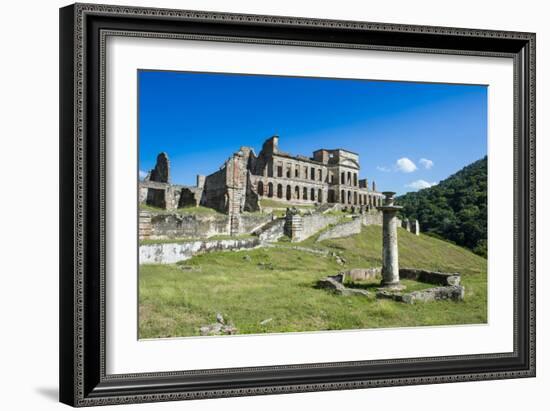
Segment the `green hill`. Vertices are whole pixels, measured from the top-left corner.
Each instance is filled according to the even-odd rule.
[[[173,337],[198,335],[201,326],[215,322],[216,313],[220,313],[238,328],[238,334],[334,330],[464,324],[481,324],[487,322],[487,260],[466,249],[436,238],[424,235],[417,236],[400,228],[398,232],[400,266],[448,272],[460,272],[465,290],[465,298],[463,302],[440,301],[410,305],[385,299],[337,295],[316,287],[317,280],[353,268],[381,267],[382,228],[378,226],[366,226],[359,235],[315,243],[314,238],[298,243],[278,242],[271,247],[235,252],[216,252],[200,255],[178,264],[162,265],[141,265],[139,273],[139,332],[141,338]],[[294,248],[296,246],[328,251],[325,256]],[[338,265],[334,252],[345,259],[345,266]],[[415,285],[404,282],[411,290]],[[374,283],[364,285],[375,287]]]
[[[411,219],[418,219],[422,232],[443,238],[470,249],[482,256],[487,256],[487,156],[467,166],[433,187],[406,194],[397,198],[398,204],[403,205],[402,215]]]

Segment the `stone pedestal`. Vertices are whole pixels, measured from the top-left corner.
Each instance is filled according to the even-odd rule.
[[[383,261],[382,276],[382,286],[389,287],[398,287],[400,284],[399,275],[398,252],[397,226],[398,224],[397,213],[402,207],[394,205],[394,192],[384,192],[385,198],[384,205],[377,207],[383,214],[383,248],[382,257]]]

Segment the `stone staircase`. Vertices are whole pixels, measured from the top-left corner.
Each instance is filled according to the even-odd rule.
[[[141,240],[150,238],[150,237],[152,233],[151,214],[147,212],[143,211],[140,211],[139,216],[139,225],[138,229],[139,233],[139,239]]]

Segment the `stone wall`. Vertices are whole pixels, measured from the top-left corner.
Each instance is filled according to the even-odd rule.
[[[382,213],[378,211],[372,211],[361,216],[362,221],[364,225],[382,225]]]
[[[342,277],[342,283],[348,280],[355,281],[368,280],[372,280],[381,277],[382,267],[373,267],[371,268],[354,268],[350,270],[341,273]]]
[[[427,283],[445,286],[452,286],[459,285],[460,281],[460,273],[446,273],[424,270],[420,269],[406,268],[401,268],[399,271],[400,278],[410,279]]]
[[[202,188],[196,187],[189,187],[178,185],[172,185],[168,183],[164,183],[152,181],[140,181],[139,186],[139,203],[162,209],[171,210],[188,206],[196,206],[200,204],[202,193]]]
[[[329,239],[345,237],[361,233],[362,219],[358,217],[353,219],[352,221],[341,223],[334,226],[321,233],[317,240],[317,242]]]
[[[166,213],[168,214],[152,214],[150,218],[150,234],[149,238],[159,239],[176,238],[206,238],[218,235],[230,235],[230,216],[222,214],[215,214],[211,215]],[[240,215],[240,231],[233,234],[247,234],[270,222],[272,218],[271,215],[261,214],[245,214]]]
[[[292,242],[297,242],[302,241],[322,230],[331,224],[335,224],[339,218],[334,216],[319,214],[312,214],[303,216],[297,215],[291,217],[293,218],[287,218],[285,225],[285,234],[289,235]]]
[[[377,210],[373,210],[361,215],[361,217],[363,225],[380,225],[380,227],[383,223],[383,213]],[[397,219],[396,223],[398,227],[402,227],[403,223],[401,219],[397,218]]]
[[[228,206],[228,202],[226,180],[226,169],[224,168],[212,174],[205,177],[204,188],[204,193],[201,201],[201,205],[212,208],[221,212],[227,212]]]
[[[218,251],[235,251],[254,248],[260,246],[260,240],[254,236],[254,238],[242,239],[208,240],[202,240],[180,243],[169,243],[142,245],[139,248],[139,260],[140,264],[171,264],[189,259],[196,255],[209,252]]]
[[[259,229],[254,232],[257,234],[261,242],[274,242],[280,239],[284,234],[285,219],[277,219],[268,223]]]

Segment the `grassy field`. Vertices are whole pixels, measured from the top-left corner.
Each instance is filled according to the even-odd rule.
[[[416,236],[399,228],[400,266],[461,273],[466,292],[464,302],[446,301],[409,305],[389,300],[378,300],[361,296],[340,296],[316,287],[317,279],[344,269],[381,266],[381,226],[369,226],[356,236],[315,243],[315,237],[300,243],[281,243],[275,248],[263,248],[238,252],[219,252],[197,256],[180,264],[168,265],[141,265],[139,278],[140,318],[140,338],[188,336],[199,335],[200,326],[215,322],[216,313],[220,313],[237,327],[239,334],[254,333],[288,332],[435,325],[487,323],[487,261],[465,249],[429,236]],[[293,249],[295,245],[332,251],[344,257],[347,264],[343,267],[337,264],[335,258]],[[410,290],[427,287],[427,285],[404,281]],[[374,288],[373,282],[354,285],[359,287]]]

